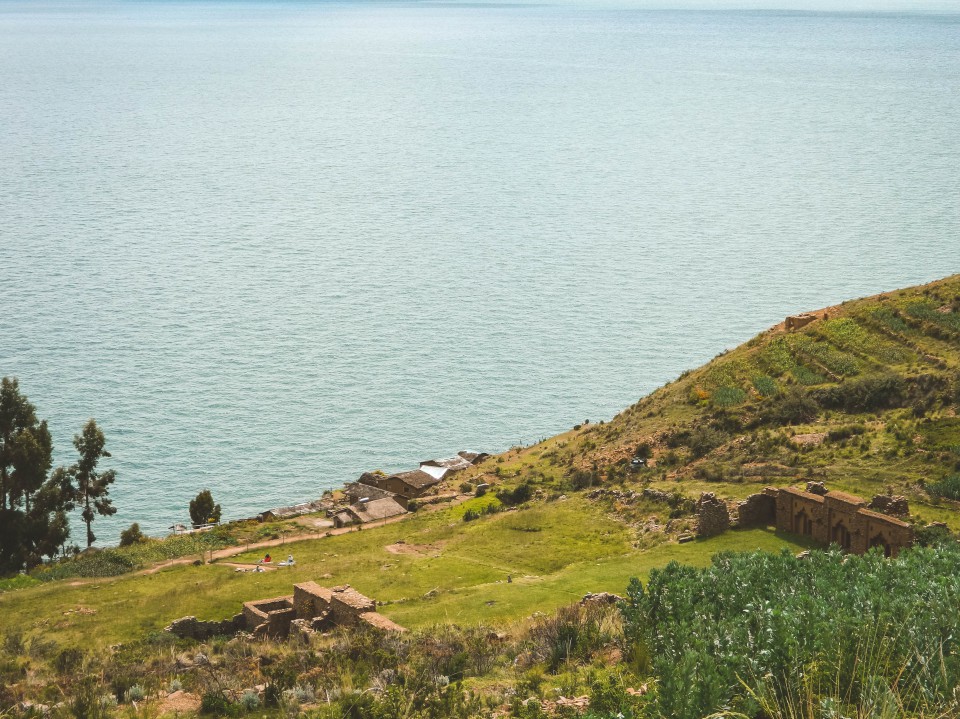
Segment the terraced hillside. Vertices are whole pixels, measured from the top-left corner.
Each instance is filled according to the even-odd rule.
[[[499,458],[491,476],[568,491],[591,487],[648,487],[693,498],[705,490],[730,498],[744,497],[763,487],[817,480],[833,487],[865,496],[887,491],[908,496],[916,521],[941,521],[960,529],[960,515],[954,499],[960,499],[960,418],[956,417],[960,393],[960,277],[954,276],[931,284],[854,301],[815,312],[821,318],[797,331],[787,331],[782,323],[637,402],[609,422],[576,427],[571,432]],[[649,507],[618,507],[617,511],[639,521]]]

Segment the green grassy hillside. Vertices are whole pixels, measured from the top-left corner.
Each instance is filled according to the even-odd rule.
[[[501,455],[488,472],[492,480],[529,481],[561,491],[593,486],[649,487],[696,497],[702,490],[737,499],[771,486],[816,480],[867,497],[886,491],[907,496],[917,521],[945,521],[953,530],[960,529],[958,506],[950,497],[960,499],[960,420],[960,277],[954,276],[931,284],[849,302],[816,313],[828,316],[791,333],[779,324],[697,370],[691,371],[620,413],[611,422],[582,426],[533,447]],[[648,507],[614,507],[627,521],[639,521]],[[633,470],[630,460],[635,456],[650,457],[649,467]]]

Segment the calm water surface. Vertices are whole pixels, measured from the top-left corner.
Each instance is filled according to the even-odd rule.
[[[493,451],[548,436],[587,418],[607,418],[681,372],[748,338],[789,313],[960,272],[960,15],[665,11],[580,4],[142,2],[0,3],[0,375],[13,375],[53,428],[58,461],[72,461],[71,437],[91,415],[103,425],[119,476],[113,495],[120,512],[96,532],[107,543],[134,520],[154,534],[185,518],[188,499],[208,486],[231,518],[310,498],[373,467],[396,470],[467,447]]]

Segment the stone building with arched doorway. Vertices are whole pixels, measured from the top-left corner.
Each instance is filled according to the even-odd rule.
[[[775,525],[778,530],[809,537],[818,543],[839,545],[844,551],[861,554],[874,547],[881,547],[886,556],[896,556],[901,550],[913,544],[913,531],[909,524],[901,520],[867,509],[867,501],[854,495],[837,491],[816,494],[791,487],[777,489],[769,488],[763,493],[775,501]]]

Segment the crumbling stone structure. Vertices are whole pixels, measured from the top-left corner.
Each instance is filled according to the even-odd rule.
[[[743,528],[774,525],[776,521],[776,498],[778,490],[769,488],[763,492],[752,495],[737,505],[738,515],[738,526]]]
[[[798,315],[788,316],[785,320],[785,329],[788,331],[793,331],[801,328],[821,318],[825,320],[828,319],[828,314],[824,313],[820,315],[812,313],[802,313]]]
[[[180,638],[188,638],[200,641],[205,641],[213,636],[235,634],[246,629],[245,616],[241,613],[236,615],[231,619],[220,621],[202,621],[193,616],[187,616],[174,621],[165,629]]]
[[[826,495],[829,491],[823,482],[815,481],[808,481],[806,485],[806,492],[817,495],[822,496]]]
[[[245,630],[257,638],[284,638],[293,633],[302,634],[334,627],[366,625],[382,631],[402,632],[406,630],[377,612],[374,601],[347,585],[331,588],[322,587],[313,581],[294,585],[294,595],[253,601],[244,603],[242,612],[232,619],[221,622],[200,622],[194,617],[184,617],[173,622],[165,629],[177,636],[203,640],[218,634],[235,634]]]
[[[708,492],[702,494],[695,506],[695,510],[698,521],[698,537],[710,537],[722,533],[728,529],[730,525],[729,512],[725,503],[716,497],[714,493]]]
[[[908,501],[905,497],[898,495],[875,495],[868,506],[869,509],[888,515],[896,517],[904,517],[909,515],[909,506]]]
[[[776,490],[776,526],[778,530],[809,537],[822,544],[838,544],[843,550],[860,555],[874,547],[881,547],[886,556],[896,556],[900,551],[913,544],[913,530],[906,522],[868,509],[866,500],[844,492],[832,491],[820,495],[788,487]]]

